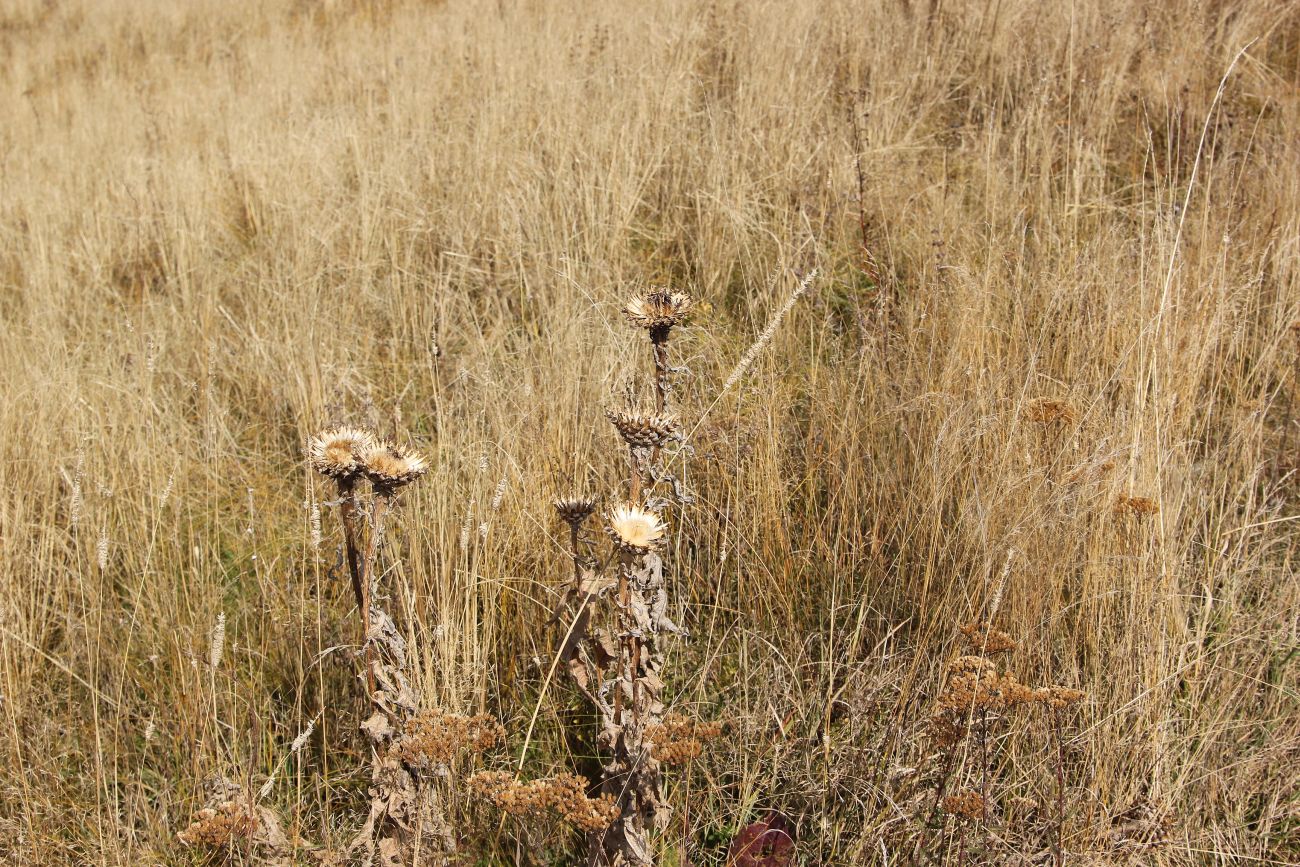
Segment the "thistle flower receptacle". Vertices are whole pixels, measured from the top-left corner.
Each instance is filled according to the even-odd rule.
[[[615,508],[608,517],[606,531],[618,549],[622,552],[635,555],[643,555],[661,546],[668,528],[657,513],[635,505],[623,505]]]
[[[673,416],[645,415],[621,412],[607,411],[605,416],[612,423],[629,447],[643,449],[659,448],[671,441],[680,438],[680,425]]]
[[[625,305],[623,312],[628,321],[634,326],[647,329],[653,341],[658,343],[666,340],[671,328],[682,323],[692,310],[694,302],[687,294],[668,290],[663,288],[654,288],[632,299]]]
[[[342,481],[354,479],[362,472],[361,455],[377,446],[376,436],[368,430],[346,426],[339,426],[325,430],[310,440],[307,447],[308,460],[314,470],[327,477]]]
[[[391,494],[401,487],[414,481],[427,472],[428,464],[424,458],[414,451],[391,441],[384,441],[376,444],[360,455],[360,463],[365,474],[378,491]]]
[[[553,506],[561,519],[573,529],[580,528],[594,512],[597,506],[597,501],[594,497],[575,496],[559,498],[553,502]]]

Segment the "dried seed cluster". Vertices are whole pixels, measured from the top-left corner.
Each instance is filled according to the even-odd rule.
[[[604,794],[592,799],[585,794],[588,781],[577,775],[564,773],[553,777],[525,782],[518,781],[508,772],[483,771],[476,774],[469,781],[470,789],[511,816],[530,817],[551,814],[585,831],[597,831],[608,827],[619,816],[619,808],[613,796]]]
[[[1026,417],[1031,421],[1042,424],[1065,424],[1072,423],[1077,417],[1074,408],[1066,401],[1054,399],[1040,398],[1030,402],[1025,410]]]
[[[412,767],[425,768],[446,764],[456,757],[466,753],[481,753],[493,747],[504,738],[504,728],[494,719],[486,713],[470,717],[433,710],[427,710],[417,715],[406,723],[404,734],[393,746],[393,755]]]
[[[961,741],[970,731],[973,722],[992,714],[996,715],[1027,705],[1038,704],[1056,709],[1077,703],[1085,697],[1084,692],[1061,686],[1051,686],[1034,689],[1021,683],[1009,672],[1000,672],[988,655],[1011,651],[1017,644],[1009,635],[987,623],[971,623],[959,628],[972,653],[955,658],[949,665],[946,683],[936,702],[937,706],[928,723],[928,733],[938,747],[946,749]]]
[[[946,687],[938,699],[939,708],[958,712],[979,711],[1001,711],[1034,701],[1034,690],[1020,683],[1011,673],[998,673],[996,665],[989,660],[978,656],[962,656],[952,662]]]
[[[959,627],[959,631],[965,638],[968,648],[975,654],[993,655],[1014,650],[1018,645],[1007,633],[997,629],[988,623],[973,622]]]
[[[719,737],[722,732],[722,724],[718,722],[701,723],[679,714],[669,714],[662,723],[648,728],[646,737],[651,745],[653,758],[668,765],[681,765],[698,758],[702,751],[704,742]]]
[[[945,812],[973,821],[980,819],[985,815],[985,800],[979,793],[972,790],[965,790],[948,796],[943,799],[942,806]]]
[[[1116,506],[1116,510],[1122,512],[1126,510],[1135,515],[1141,517],[1153,516],[1159,512],[1159,505],[1153,498],[1121,495]]]
[[[228,800],[214,807],[203,808],[196,813],[191,824],[177,835],[178,840],[188,846],[219,848],[228,847],[253,838],[260,826],[256,813],[248,802],[243,800]]]
[[[1062,708],[1080,702],[1087,694],[1079,690],[1061,686],[1050,686],[1034,689],[1034,700],[1054,709]]]

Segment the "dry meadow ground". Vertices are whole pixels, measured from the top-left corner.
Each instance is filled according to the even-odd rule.
[[[561,637],[547,622],[571,566],[551,499],[583,489],[614,500],[626,466],[602,410],[645,390],[643,348],[617,311],[642,286],[667,283],[699,303],[675,341],[688,446],[673,457],[696,500],[669,510],[671,612],[692,637],[670,643],[665,692],[672,709],[728,727],[696,760],[668,774],[671,825],[657,839],[659,865],[723,864],[737,830],[766,817],[792,831],[798,852],[740,865],[1052,863],[1059,829],[1067,864],[1293,864],[1300,860],[1300,487],[1300,10],[1288,0],[771,0],[555,2],[2,0],[0,25],[0,860],[19,865],[261,863],[248,847],[207,855],[178,841],[215,773],[241,781],[283,820],[299,864],[345,845],[365,816],[369,778],[352,604],[330,492],[303,463],[304,439],[331,420],[395,432],[430,458],[431,473],[401,497],[381,563],[428,705],[500,719],[506,742],[453,768],[443,787],[464,864],[581,864],[582,838],[561,824],[504,818],[462,785],[475,767],[599,775],[591,712],[565,677],[546,678]],[[1021,645],[998,662],[1026,684],[1077,687],[1087,698],[1063,709],[1009,713],[946,754],[930,729],[962,623],[989,619]],[[747,349],[807,275],[810,284],[743,375],[722,389]],[[988,796],[978,821],[936,808],[940,785]]]

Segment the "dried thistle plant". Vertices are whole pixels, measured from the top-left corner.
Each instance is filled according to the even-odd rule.
[[[674,760],[684,761],[698,754],[699,742],[712,730],[683,728],[685,722],[664,720],[662,635],[685,633],[668,616],[668,599],[661,553],[669,541],[669,527],[662,510],[670,501],[688,501],[679,483],[665,468],[665,447],[682,439],[681,425],[670,404],[673,374],[681,372],[670,364],[668,349],[672,329],[680,325],[695,305],[687,294],[654,288],[628,302],[622,311],[630,323],[648,333],[653,363],[654,411],[612,411],[605,413],[628,452],[629,468],[626,498],[604,514],[603,529],[611,550],[603,560],[584,556],[582,529],[595,511],[595,500],[584,496],[556,501],[557,514],[569,526],[574,578],[553,620],[567,610],[570,624],[559,655],[582,694],[594,705],[602,721],[597,743],[607,755],[602,770],[602,795],[613,807],[613,819],[589,835],[589,864],[652,865],[651,831],[665,826],[670,812],[662,787],[662,766]]]
[[[420,716],[420,694],[412,684],[406,643],[392,618],[375,601],[381,598],[376,560],[388,517],[400,492],[427,472],[429,463],[418,453],[392,440],[382,440],[368,429],[343,426],[328,429],[309,441],[306,454],[313,469],[336,483],[346,558],[362,628],[361,653],[370,714],[360,727],[372,746],[370,809],[366,821],[348,847],[349,854],[360,854],[365,864],[411,864],[415,851],[423,849],[426,857],[443,858],[455,850],[455,840],[442,813],[439,795],[428,769],[444,762],[460,747],[488,741],[492,733],[487,722],[427,712]],[[363,500],[359,482],[370,482],[370,497]]]

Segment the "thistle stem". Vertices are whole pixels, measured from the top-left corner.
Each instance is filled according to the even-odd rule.
[[[391,494],[381,491],[375,497],[371,531],[361,569],[361,604],[364,630],[363,645],[363,653],[366,669],[367,696],[373,700],[376,689],[373,643],[370,639],[371,617],[371,602],[374,565],[379,540],[383,532],[383,523]]]
[[[357,537],[357,505],[354,478],[339,480],[338,487],[340,499],[340,517],[343,528],[345,555],[360,618],[362,622],[362,630],[361,641],[362,647],[368,650],[368,593],[366,589]],[[370,699],[374,691],[373,673],[367,663],[367,699]]]

